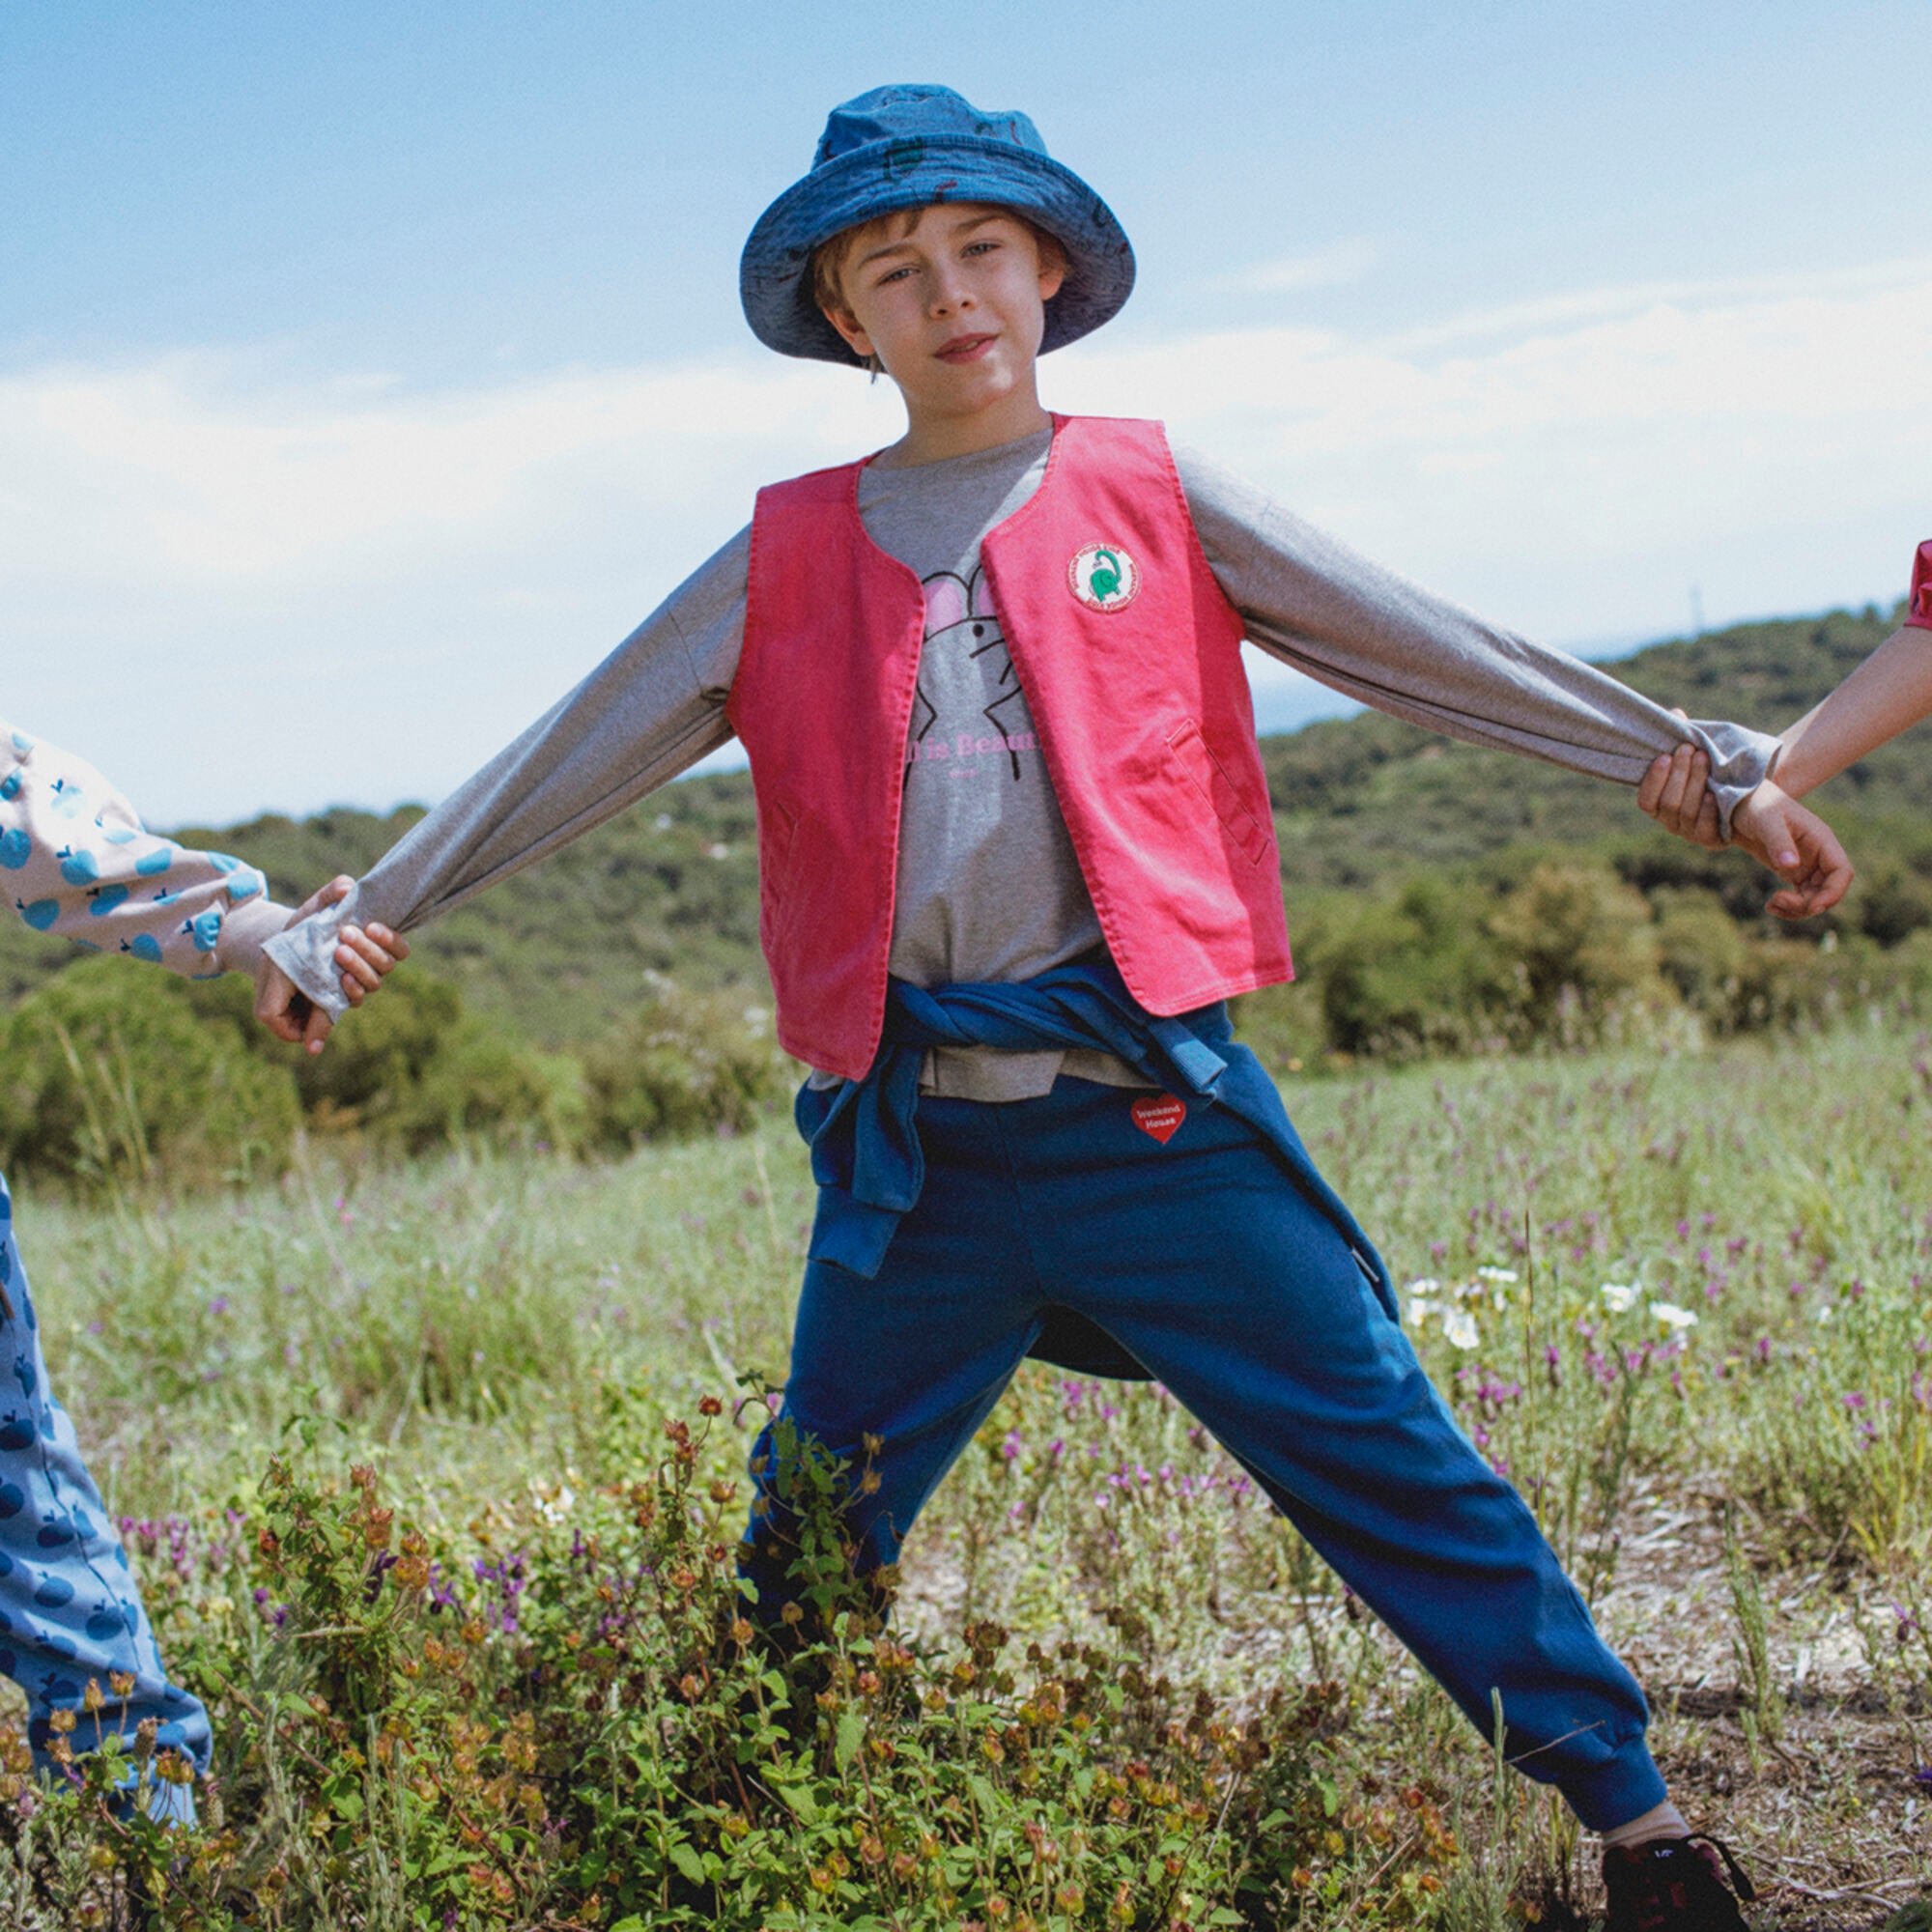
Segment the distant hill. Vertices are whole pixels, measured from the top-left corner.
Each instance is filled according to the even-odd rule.
[[[704,988],[742,986],[763,998],[767,984],[757,951],[754,820],[747,774],[696,778],[674,785],[419,935],[417,956],[461,985],[472,1009],[508,1021],[538,1044],[566,1045],[598,1037],[632,1008],[653,973]],[[1634,883],[1695,882],[1719,889],[1735,914],[1747,918],[1765,895],[1752,867],[1737,855],[1702,855],[1647,828],[1627,794],[1537,761],[1458,745],[1371,712],[1263,740],[1292,914],[1298,895],[1383,893],[1418,870],[1520,865],[1551,848],[1587,847],[1611,858]],[[1655,645],[1603,668],[1689,714],[1777,729],[1809,708],[1892,629],[1899,614],[1868,611],[1754,624]],[[1869,872],[1932,875],[1932,724],[1887,747],[1827,787],[1816,803],[1861,839],[1854,855]],[[179,828],[178,838],[238,853],[265,869],[278,896],[294,900],[335,870],[361,871],[421,814],[412,808],[384,816],[339,810],[298,822],[272,815],[227,828]],[[8,921],[0,923],[0,1000],[10,1002],[76,956]]]

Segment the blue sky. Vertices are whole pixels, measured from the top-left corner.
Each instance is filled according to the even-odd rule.
[[[96,757],[159,820],[435,796],[514,732],[743,521],[754,483],[890,440],[892,399],[839,371],[789,366],[753,345],[735,304],[735,256],[752,220],[802,170],[829,104],[886,79],[941,78],[987,106],[1021,106],[1115,208],[1136,242],[1142,282],[1118,324],[1041,366],[1049,404],[1159,415],[1361,547],[1504,623],[1586,650],[1686,629],[1695,596],[1710,620],[1895,598],[1932,514],[1932,153],[1923,133],[1932,9],[1914,4],[1057,6],[11,6],[0,26],[0,710]],[[1266,717],[1303,716],[1311,694],[1277,675],[1261,683]]]

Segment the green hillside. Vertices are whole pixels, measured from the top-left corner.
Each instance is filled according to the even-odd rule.
[[[470,1010],[507,1022],[541,1046],[574,1045],[606,1035],[661,974],[691,987],[765,989],[757,949],[753,818],[749,779],[739,773],[680,782],[419,935],[417,960],[461,986]],[[1739,854],[1705,855],[1665,838],[1639,819],[1630,794],[1532,760],[1474,750],[1373,713],[1263,741],[1281,838],[1285,887],[1297,934],[1334,919],[1330,895],[1390,897],[1414,876],[1468,875],[1494,891],[1550,855],[1593,856],[1646,893],[1694,887],[1716,892],[1736,920],[1751,922],[1765,892],[1761,874]],[[1874,610],[1759,624],[1656,645],[1607,668],[1656,698],[1698,715],[1778,728],[1810,706],[1889,633],[1897,617]],[[1889,745],[1833,783],[1817,801],[1854,845],[1862,883],[1837,923],[1890,941],[1932,918],[1931,725]],[[279,896],[293,900],[335,870],[360,871],[420,814],[409,808],[385,817],[341,810],[300,822],[271,816],[226,828],[180,828],[181,838],[236,852],[263,867]],[[0,924],[0,998],[9,1003],[69,964],[70,953],[8,922]]]

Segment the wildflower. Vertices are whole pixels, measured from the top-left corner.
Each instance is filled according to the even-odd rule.
[[[1665,1300],[1652,1300],[1649,1305],[1651,1315],[1664,1326],[1673,1330],[1680,1331],[1698,1324],[1699,1319],[1696,1314]]]
[[[1602,1285],[1600,1292],[1602,1297],[1613,1313],[1621,1314],[1629,1311],[1634,1304],[1640,1292],[1638,1285],[1610,1282]]]
[[[1448,1314],[1443,1320],[1443,1332],[1447,1340],[1459,1349],[1465,1350],[1473,1350],[1479,1346],[1480,1337],[1474,1318],[1466,1310],[1459,1309]]]
[[[1481,1266],[1476,1271],[1479,1279],[1497,1284],[1514,1284],[1520,1279],[1517,1271],[1497,1266]]]

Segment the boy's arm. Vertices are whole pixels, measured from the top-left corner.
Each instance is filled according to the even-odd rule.
[[[119,952],[198,979],[239,970],[256,978],[259,1007],[271,973],[263,954],[267,939],[349,889],[347,879],[326,888],[295,912],[270,900],[261,872],[227,855],[187,848],[147,831],[128,801],[85,760],[0,721],[0,887],[17,914],[34,929],[71,939],[91,951]],[[379,929],[346,931],[333,958],[348,1004],[359,1004],[408,949]],[[288,1038],[301,1037],[299,1022],[274,1028]]]
[[[345,1005],[327,965],[342,922],[379,920],[397,930],[412,930],[602,823],[731,739],[724,710],[742,643],[750,532],[746,529],[713,556],[573,692],[445,799],[383,857],[345,900],[271,940],[268,953],[302,995],[330,1018]]]
[[[1728,834],[1731,812],[1765,778],[1776,740],[1729,723],[1683,720],[1590,665],[1491,626],[1371,563],[1294,517],[1261,492],[1184,449],[1176,452],[1183,491],[1214,574],[1259,647],[1335,689],[1412,723],[1478,744],[1530,754],[1635,787],[1658,757],[1688,742],[1705,753],[1722,833]]]

